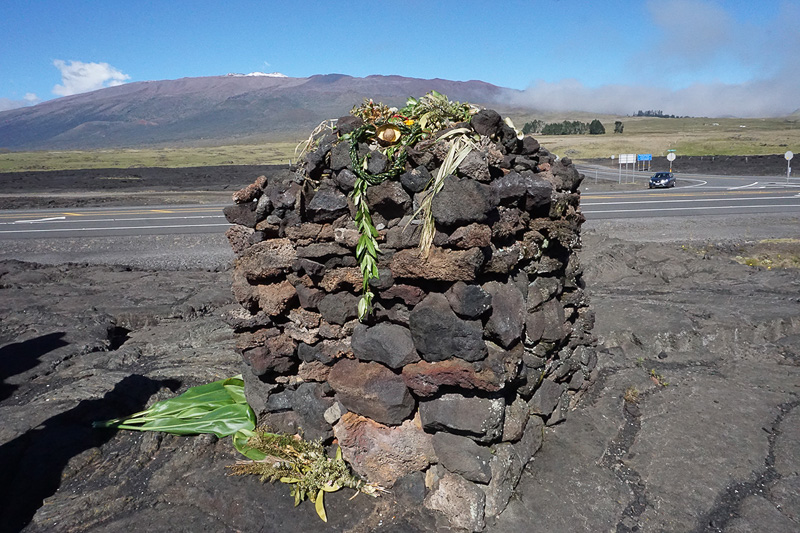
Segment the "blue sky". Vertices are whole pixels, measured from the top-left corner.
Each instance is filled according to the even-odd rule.
[[[571,109],[626,114],[641,109],[660,109],[669,114],[760,116],[789,114],[800,107],[800,1],[642,0],[600,2],[596,0],[482,1],[286,1],[125,0],[3,0],[0,10],[0,110],[121,83],[259,71],[298,77],[329,73],[354,75],[391,74],[422,78],[475,79],[523,91],[519,101],[548,110]]]

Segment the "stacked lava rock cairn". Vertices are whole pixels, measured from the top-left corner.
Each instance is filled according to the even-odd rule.
[[[443,512],[454,526],[476,531],[504,510],[526,464],[541,446],[544,427],[562,421],[597,362],[592,336],[593,315],[587,306],[576,249],[580,247],[580,175],[567,158],[557,160],[531,136],[521,136],[494,111],[484,109],[456,127],[469,127],[475,146],[431,201],[436,232],[427,255],[418,248],[422,226],[414,216],[448,151],[448,141],[432,138],[408,150],[402,173],[367,189],[368,202],[380,249],[377,278],[370,280],[373,312],[357,320],[363,277],[355,255],[359,240],[352,193],[356,178],[350,142],[341,138],[364,124],[362,119],[349,115],[320,139],[299,169],[270,180],[263,177],[233,195],[235,203],[224,210],[232,225],[227,234],[236,255],[232,290],[241,307],[229,315],[245,365],[245,393],[262,426],[332,443],[335,439],[354,470],[366,480],[397,489],[415,483],[426,507]],[[379,175],[390,164],[377,143],[355,145],[368,173]]]

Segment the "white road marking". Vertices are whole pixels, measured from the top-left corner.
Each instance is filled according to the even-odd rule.
[[[665,211],[704,210],[718,209],[720,210],[727,209],[741,209],[764,208],[789,207],[795,207],[800,208],[800,204],[766,204],[764,205],[723,206],[709,206],[687,207],[673,207],[657,208],[635,209],[600,210],[591,210],[581,209],[584,214],[624,213],[654,212]]]
[[[747,185],[735,187],[729,187],[728,190],[732,190],[743,189],[752,187],[756,185],[758,185],[759,182],[757,181]],[[763,185],[762,187],[759,188],[763,188]]]
[[[624,201],[602,202],[582,202],[581,206],[612,205],[624,205],[646,203],[676,203],[719,202],[737,202],[757,200],[784,200],[791,197],[783,196],[778,197],[728,198],[689,199],[674,199],[642,200],[638,201],[634,200]],[[800,197],[800,195],[796,195],[795,197]]]
[[[197,219],[220,218],[224,218],[224,215],[199,215],[195,216],[171,217],[142,217],[120,218],[107,218],[89,219],[85,218],[73,219],[66,219],[66,217],[55,217],[46,219],[26,221],[24,220],[12,222],[0,222],[0,225],[4,225],[15,224],[25,222],[49,222],[72,223],[112,222],[144,221],[159,220],[174,220]]]
[[[174,225],[152,226],[131,226],[109,227],[87,228],[59,228],[47,229],[25,230],[0,230],[0,234],[23,233],[39,233],[44,232],[48,233],[57,232],[97,231],[116,230],[166,229],[173,228],[213,227],[218,226],[230,226],[229,222],[222,224],[192,224]]]
[[[66,218],[65,216],[61,216],[59,217],[54,217],[32,220],[22,220],[14,221],[13,224],[26,223],[37,223],[54,221],[61,220],[65,220]]]

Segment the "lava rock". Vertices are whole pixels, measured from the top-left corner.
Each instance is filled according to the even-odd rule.
[[[297,258],[292,242],[288,239],[270,239],[258,243],[252,246],[243,253],[234,262],[235,268],[242,272],[250,283],[254,284],[287,274],[292,268]]]
[[[341,216],[349,213],[349,210],[347,198],[343,193],[333,186],[322,187],[316,192],[311,200],[306,207],[306,212],[311,222],[322,223],[334,221]]]
[[[400,250],[394,254],[390,263],[390,268],[394,278],[423,279],[445,281],[474,280],[477,273],[483,265],[485,260],[483,252],[477,248],[473,248],[466,250],[454,250],[435,247],[430,249],[428,256],[423,258],[418,248]]]
[[[383,364],[393,369],[400,369],[404,366],[421,360],[414,347],[414,343],[409,329],[396,324],[381,323],[374,326],[367,326],[363,324],[358,324],[353,332],[351,344],[353,353],[360,361],[375,361]]]
[[[494,446],[494,454],[491,459],[490,466],[491,479],[484,491],[486,495],[485,511],[486,517],[495,517],[504,511],[521,477],[524,466],[518,454],[513,446],[507,443],[502,443]]]
[[[401,377],[379,363],[373,362],[364,363],[349,359],[342,359],[334,365],[329,375],[328,382],[336,392],[336,398],[350,411],[372,419],[379,423],[389,425],[399,425],[414,411],[415,402]]]
[[[455,387],[466,390],[480,390],[488,392],[496,392],[505,386],[506,378],[505,372],[496,372],[494,366],[484,365],[480,370],[475,368],[475,365],[458,358],[453,358],[443,361],[430,363],[423,361],[405,366],[402,371],[402,376],[406,384],[417,396],[426,397],[434,396],[443,387]]]
[[[492,476],[490,465],[492,458],[492,452],[489,448],[481,446],[469,438],[443,432],[436,432],[432,439],[433,447],[440,464],[453,473],[458,474],[468,480],[480,483],[489,483]]]
[[[554,412],[565,389],[565,384],[556,383],[548,379],[544,379],[537,389],[529,402],[530,412],[544,417],[548,417]]]
[[[483,289],[491,296],[492,310],[485,327],[485,331],[488,337],[495,340],[502,346],[507,348],[519,341],[522,336],[525,324],[525,299],[514,283],[500,283],[496,281],[492,281],[483,285]]]
[[[324,320],[332,324],[343,325],[348,321],[357,317],[357,308],[359,298],[354,294],[347,292],[339,292],[325,295],[318,303],[317,307]]]
[[[380,184],[368,187],[367,192],[367,198],[371,213],[380,213],[384,218],[388,219],[401,218],[410,210],[412,203],[411,198],[403,188],[401,184],[396,181],[388,180]]]
[[[485,358],[488,352],[483,337],[481,321],[469,321],[458,318],[451,308],[445,296],[438,293],[431,293],[419,304],[412,311],[410,317],[410,328],[415,347],[423,359],[430,362],[443,360],[456,357],[469,361],[475,361]]]
[[[470,123],[472,127],[478,134],[489,137],[497,136],[501,132],[501,128],[504,123],[500,114],[493,110],[487,109],[482,109],[471,118]]]
[[[400,182],[405,189],[412,193],[418,193],[425,189],[427,185],[431,182],[432,176],[430,172],[425,166],[418,166],[400,175]]]
[[[235,204],[227,206],[223,209],[223,213],[227,221],[232,224],[239,224],[239,225],[251,228],[255,228],[258,221],[256,215],[256,202],[246,202],[248,203]]]
[[[482,489],[457,474],[447,473],[439,481],[437,485],[426,498],[424,504],[427,508],[442,512],[454,527],[469,531],[482,531],[485,526],[485,495]]]
[[[470,319],[476,319],[480,317],[491,308],[492,296],[478,285],[469,285],[461,281],[457,281],[445,294],[445,295],[453,311],[459,316]]]
[[[505,410],[505,403],[502,398],[492,399],[473,397],[466,397],[460,394],[445,394],[438,398],[428,401],[420,402],[419,411],[423,427],[430,431],[452,431],[467,435],[479,442],[490,442],[499,438],[502,434],[502,429]]]
[[[432,201],[432,213],[437,225],[451,227],[486,221],[490,212],[496,207],[497,203],[490,187],[469,179],[460,179],[449,175],[444,181],[443,187],[435,196]]]
[[[431,441],[431,435],[424,432],[417,419],[404,421],[401,425],[388,427],[367,418],[351,413],[345,413],[332,429],[342,451],[343,458],[350,464],[356,473],[371,482],[377,483],[385,487],[392,487],[400,478],[425,469],[437,459]]]

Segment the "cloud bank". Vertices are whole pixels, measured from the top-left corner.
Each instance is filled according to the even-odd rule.
[[[130,79],[130,77],[107,63],[86,63],[79,61],[71,61],[67,62],[59,59],[53,61],[53,65],[60,70],[63,83],[54,85],[52,92],[59,96],[67,96],[119,85]]]
[[[26,93],[23,99],[0,98],[0,111],[5,111],[33,105],[40,101],[39,97],[33,93]]]
[[[512,97],[515,104],[547,111],[577,110],[629,116],[639,110],[660,110],[668,114],[716,117],[759,117],[786,116],[800,109],[800,46],[800,35],[794,23],[800,16],[800,6],[785,2],[776,15],[757,24],[748,17],[738,20],[718,2],[711,0],[650,0],[647,4],[648,24],[653,30],[654,39],[643,49],[630,55],[626,59],[632,70],[639,67],[638,75],[653,82],[638,84],[610,84],[590,86],[575,79],[564,79],[552,82],[537,79],[523,92]],[[641,70],[641,65],[653,65],[648,69]]]
[[[572,78],[553,83],[539,81],[524,91],[510,96],[514,104],[544,111],[588,111],[606,114],[631,115],[640,110],[662,110],[665,114],[714,117],[776,117],[789,115],[800,108],[800,85],[797,81],[773,78],[765,80],[736,84],[712,83],[699,83],[677,90],[641,85],[608,85],[592,88]]]

